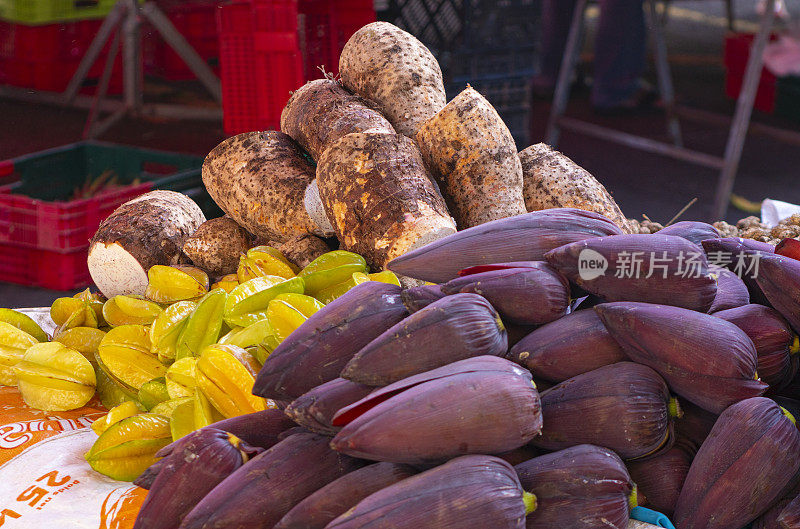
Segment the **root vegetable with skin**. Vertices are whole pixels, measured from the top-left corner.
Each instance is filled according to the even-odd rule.
[[[243,133],[227,139],[214,148],[205,159],[202,170],[203,181],[209,193],[217,204],[241,226],[257,236],[272,240],[285,241],[295,236],[310,233],[322,236],[330,236],[333,232],[320,202],[316,185],[314,167],[297,143],[287,135],[276,131]]]
[[[108,299],[116,295],[144,295],[148,284],[147,270],[156,264],[169,265],[179,264],[184,241],[206,220],[198,205],[187,196],[171,191],[158,190],[144,194],[120,206],[101,224],[91,241],[87,263],[92,280]]]
[[[539,143],[522,150],[518,155],[522,165],[523,183],[523,194],[527,211],[534,211],[551,208],[568,207],[593,211],[607,217],[627,233],[633,233],[627,219],[613,198],[603,185],[590,173],[565,155],[543,143]]]
[[[201,225],[187,240],[183,246],[183,251],[195,265],[214,275],[223,275],[236,273],[240,254],[245,253],[249,247],[249,234],[232,219],[226,216],[208,220]]]
[[[399,134],[355,133],[343,137],[328,148],[318,162],[317,176],[321,198],[343,248],[364,256],[372,267],[383,268],[391,260],[413,249],[454,233],[456,228],[443,199],[436,189],[425,167],[416,144],[410,139]]]
[[[291,262],[300,268],[304,268],[318,257],[330,251],[330,249],[324,241],[318,237],[310,234],[305,234],[294,237],[276,248]]]
[[[422,126],[415,138],[427,166],[434,174],[460,229],[468,228],[490,221],[521,214],[526,212],[522,191],[523,187],[522,167],[512,135],[492,105],[480,93],[469,86]]]
[[[293,93],[281,115],[281,131],[295,139],[315,160],[319,160],[326,148],[340,138],[350,133],[359,132],[376,132],[395,133],[391,123],[365,100],[342,87],[338,82],[327,78],[310,81]]]
[[[375,22],[362,27],[348,41],[340,54],[339,69],[344,86],[361,96],[373,102],[399,133],[413,138],[423,123],[446,105],[446,97],[441,69],[435,57],[420,41],[410,34],[387,22]]]

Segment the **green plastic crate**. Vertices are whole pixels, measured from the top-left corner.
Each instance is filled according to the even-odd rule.
[[[800,122],[800,77],[796,76],[778,78],[777,87],[775,114],[781,116]]]
[[[100,18],[105,17],[111,10],[118,0],[0,0],[0,18],[13,22],[34,25],[47,24],[59,22]]]

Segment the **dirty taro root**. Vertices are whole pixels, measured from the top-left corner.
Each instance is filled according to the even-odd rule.
[[[295,139],[315,160],[319,160],[326,148],[340,138],[350,133],[361,132],[375,132],[394,133],[395,131],[390,122],[378,111],[372,108],[371,103],[349,92],[336,81],[327,78],[310,81],[293,93],[281,115],[281,131]]]
[[[456,229],[442,198],[435,188],[414,142],[403,135],[376,133],[354,133],[343,137],[328,148],[318,162],[317,177],[320,193],[326,212],[333,223],[337,235],[344,249],[363,255],[371,266],[382,268],[392,259],[435,240],[455,233]]]
[[[595,177],[568,157],[544,143],[537,143],[519,152],[519,158],[522,164],[523,184],[523,192],[526,209],[532,211],[558,207],[569,207],[593,211],[610,219],[626,233],[632,233],[627,219],[609,192]]]
[[[133,199],[117,208],[107,219],[102,222],[90,243],[87,263],[92,280],[106,297],[110,298],[116,295],[144,295],[148,284],[147,270],[154,265],[174,265],[180,263],[181,251],[185,241],[206,220],[198,205],[185,195],[171,191],[158,190],[150,192]]]
[[[425,161],[439,182],[440,187],[450,206],[460,230],[487,222],[524,213],[526,209],[522,191],[523,185],[522,168],[514,140],[509,130],[492,105],[480,93],[469,86],[419,129],[416,139]]]
[[[202,169],[203,182],[210,195],[222,210],[248,231],[267,240],[285,241],[295,236],[310,233],[321,236],[330,236],[333,232],[321,206],[314,182],[315,171],[312,163],[297,144],[288,135],[274,131],[243,133],[227,139],[214,148],[205,159]]]
[[[206,221],[189,237],[183,246],[183,252],[195,265],[214,275],[218,276],[235,273],[239,262],[240,254],[245,253],[250,246],[248,233],[229,217],[221,217]]]
[[[361,96],[373,102],[399,133],[413,138],[423,123],[446,105],[446,97],[441,69],[433,54],[414,36],[387,22],[376,22],[367,25],[355,32],[342,49],[339,62],[339,70],[344,86]]]

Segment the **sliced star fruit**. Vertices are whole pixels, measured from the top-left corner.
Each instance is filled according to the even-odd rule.
[[[95,355],[98,349],[100,343],[107,333],[97,328],[87,327],[75,327],[65,331],[55,338],[56,341],[72,349],[76,350],[82,354],[91,362],[95,362]]]
[[[172,304],[156,317],[150,328],[151,352],[158,356],[159,360],[163,362],[168,362],[175,359],[176,355],[178,339],[188,319],[197,307],[197,304],[191,301],[182,301]]]
[[[191,397],[194,393],[194,389],[196,386],[196,364],[197,360],[194,356],[176,360],[167,370],[165,376],[165,382],[168,394],[171,399],[186,397]]]
[[[172,441],[169,425],[169,418],[154,413],[143,413],[123,419],[113,424],[100,435],[85,457],[87,461],[95,471],[120,481],[133,481],[145,470],[156,461],[155,453]]]
[[[196,367],[196,376],[197,386],[209,401],[224,417],[229,418],[266,409],[267,405],[265,400],[252,394],[252,390],[257,372],[257,365],[245,359],[252,356],[242,349],[235,346],[215,344],[206,348],[198,359]]]
[[[187,402],[192,402],[194,398],[192,397],[179,397],[181,398],[170,399],[157,404],[150,412],[172,418],[175,410],[181,405]]]
[[[301,294],[289,293],[279,295],[269,302],[267,313],[269,323],[275,336],[279,342],[284,340],[307,320],[312,315],[325,306],[322,303],[313,297]]]
[[[144,383],[139,390],[138,395],[138,400],[146,410],[150,411],[153,408],[158,404],[167,400],[170,398],[167,390],[165,377],[160,377]]]
[[[320,292],[335,290],[335,286],[352,280],[352,275],[357,272],[366,273],[368,269],[365,259],[360,255],[342,250],[336,250],[324,254],[310,263],[297,274],[305,281],[305,294],[312,296],[325,302],[320,296]],[[331,295],[322,292],[327,298]]]
[[[170,417],[170,428],[171,438],[174,442],[194,431],[195,431],[194,405],[194,399],[190,398],[175,407]]]
[[[283,254],[278,250],[272,247],[266,246],[258,246],[248,250],[246,254],[241,256],[237,270],[237,277],[240,284],[257,277],[270,276],[277,276],[287,279],[294,277],[299,271],[299,268],[289,262]]]
[[[55,337],[69,329],[76,327],[91,327],[96,328],[100,326],[102,316],[98,317],[97,313],[89,302],[72,297],[63,297],[55,300],[50,309],[51,318],[58,327],[54,333]]]
[[[21,361],[14,366],[18,388],[26,404],[37,409],[51,411],[64,411],[79,408],[86,404],[95,393],[96,379],[93,366],[82,354],[57,342],[38,343],[28,349]]]
[[[223,315],[228,295],[225,291],[219,289],[210,292],[201,299],[192,313],[188,318],[181,331],[176,342],[176,359],[199,355],[203,348],[217,341],[221,333],[223,321]]]
[[[199,268],[188,266],[177,266],[155,265],[148,270],[148,284],[145,295],[149,299],[158,303],[172,303],[185,300],[193,300],[201,297],[208,292],[209,279],[206,273]]]
[[[289,293],[303,294],[304,288],[304,280],[298,277],[286,279],[276,276],[266,276],[255,278],[243,283],[231,293],[226,301],[224,311],[224,318],[228,325],[245,327],[260,320],[267,318],[267,312],[270,301],[280,294]]]
[[[229,293],[233,291],[239,284],[238,278],[236,274],[230,274],[222,277],[210,287],[212,290],[217,289],[222,289]]]
[[[0,322],[0,384],[8,386],[13,386],[17,384],[17,379],[13,368],[23,357],[28,349],[40,342],[35,337],[9,323],[4,322]]]
[[[38,323],[26,314],[7,308],[0,308],[0,322],[7,323],[19,329],[32,336],[39,342],[45,342],[49,340],[48,336],[41,328]]]
[[[92,423],[91,427],[94,432],[99,436],[111,426],[116,423],[126,418],[139,414],[141,410],[134,401],[126,401],[114,407],[104,416]]]
[[[96,363],[94,367],[96,379],[96,393],[102,405],[107,409],[111,409],[127,401],[132,401],[136,400],[136,394],[114,381],[100,365]]]
[[[148,300],[134,296],[118,295],[106,301],[103,307],[103,316],[108,325],[115,327],[123,325],[150,325],[163,310],[158,304]]]
[[[99,345],[96,360],[112,379],[130,391],[137,393],[144,383],[164,375],[167,369],[151,351],[151,346],[148,329],[141,325],[124,325],[115,328],[108,332]]]

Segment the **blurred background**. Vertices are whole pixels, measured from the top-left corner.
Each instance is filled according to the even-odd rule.
[[[209,217],[220,214],[201,186],[199,168],[204,155],[225,137],[245,131],[279,128],[279,115],[291,91],[307,80],[336,74],[339,51],[353,31],[374,20],[390,21],[418,37],[439,59],[450,98],[470,83],[495,106],[513,134],[519,149],[547,139],[556,81],[545,71],[561,64],[570,23],[569,0],[184,0],[0,0],[0,307],[48,305],[57,291],[74,291],[89,284],[85,263],[87,243],[100,221],[118,205],[151,187],[184,191],[200,203]],[[754,37],[761,27],[766,2],[709,0],[657,2],[654,15],[642,0],[589,1],[582,19],[574,72],[565,78],[570,89],[565,107],[566,117],[608,128],[589,136],[564,127],[556,147],[592,173],[608,188],[628,217],[665,223],[690,203],[680,219],[734,222],[755,213],[765,197],[800,204],[800,0],[779,1],[765,54],[767,65],[754,76],[752,120],[735,174],[732,198],[715,211],[714,202],[721,166],[709,167],[686,160],[688,147],[706,161],[725,152]],[[676,114],[681,117],[682,159],[653,152],[652,144],[673,145],[666,123],[672,109],[658,91],[654,23],[662,28],[675,95]],[[601,105],[594,75],[624,79],[641,53],[642,71],[626,82],[636,82],[637,91],[619,104]],[[635,144],[643,137],[648,151],[613,142],[601,131],[610,129],[626,132]],[[628,57],[628,65],[607,59],[609,46]],[[616,16],[621,5],[636,18]],[[639,8],[649,15],[639,29]]]

